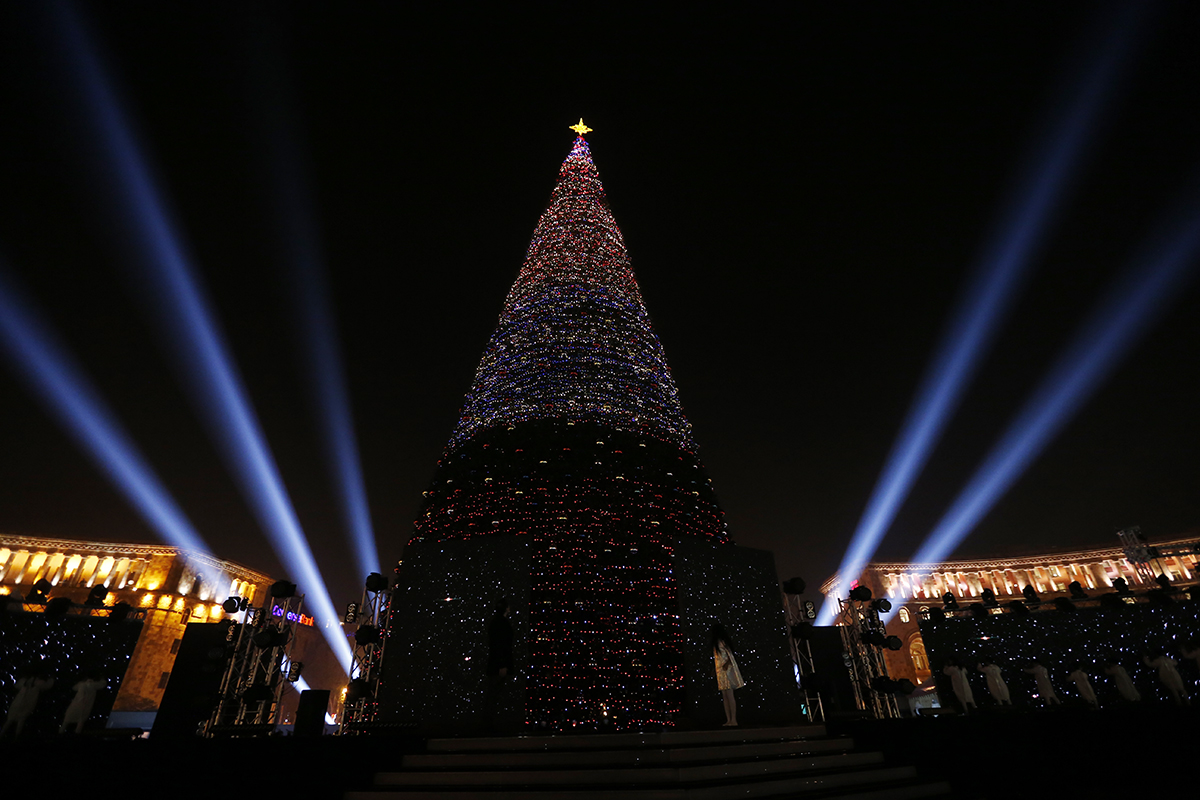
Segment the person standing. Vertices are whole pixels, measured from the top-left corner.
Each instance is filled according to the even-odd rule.
[[[506,598],[499,598],[494,605],[494,614],[487,626],[488,652],[484,706],[484,728],[490,731],[496,730],[496,713],[499,696],[502,692],[508,679],[513,673],[513,631],[509,618],[511,614],[511,606]]]
[[[1062,705],[1050,681],[1048,670],[1039,661],[1035,660],[1023,671],[1034,676],[1039,697],[1044,705]]]
[[[1089,677],[1080,664],[1076,664],[1068,675],[1068,678],[1073,681],[1080,696],[1093,708],[1098,709],[1099,705]]]
[[[0,731],[0,737],[5,736],[13,729],[14,736],[20,737],[25,724],[34,712],[42,692],[52,687],[55,680],[44,670],[28,667],[22,671],[16,683],[17,692],[9,708],[3,727]]]
[[[73,728],[72,732],[77,734],[82,732],[84,725],[91,714],[99,690],[105,687],[105,682],[93,671],[83,680],[76,683],[73,688],[75,694],[65,714],[59,730],[60,734],[66,732],[69,728]]]
[[[976,708],[966,671],[954,657],[948,657],[944,666],[942,672],[950,678],[953,692],[964,714]]]
[[[1160,681],[1168,691],[1176,705],[1183,706],[1190,706],[1190,700],[1182,678],[1176,667],[1176,662],[1163,652],[1153,659],[1147,654],[1143,659],[1147,666],[1155,667]]]
[[[1123,700],[1127,702],[1139,702],[1141,697],[1125,669],[1114,661],[1109,661],[1104,668],[1104,672],[1112,678]]]
[[[719,623],[712,626],[712,642],[718,687],[722,694],[726,719],[724,726],[737,726],[736,711],[736,702],[733,691],[745,685],[734,657],[732,641],[725,629]]]
[[[1000,668],[996,664],[989,662],[980,662],[977,666],[978,670],[986,675],[988,690],[993,699],[1001,706],[1012,706],[1009,690],[1001,674]]]

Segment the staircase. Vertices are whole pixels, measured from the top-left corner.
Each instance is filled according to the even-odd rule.
[[[886,766],[879,752],[854,752],[852,739],[827,737],[823,725],[772,728],[726,728],[700,731],[429,740],[426,753],[404,755],[400,771],[376,773],[373,790],[346,793],[346,800],[526,800],[723,800],[730,798],[834,797],[864,800],[900,800],[948,795],[950,788],[946,782],[921,782],[913,767]]]

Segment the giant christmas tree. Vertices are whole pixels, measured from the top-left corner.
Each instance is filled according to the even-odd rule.
[[[483,652],[464,648],[454,637],[480,634],[490,591],[520,595],[527,616],[522,622],[523,722],[560,730],[609,724],[619,729],[671,724],[684,703],[684,664],[675,551],[682,540],[731,547],[722,514],[703,468],[660,343],[653,330],[591,154],[580,129],[480,363],[459,420],[439,465],[405,555],[426,559],[401,578],[409,595],[397,596],[397,613],[405,615],[388,645],[394,661],[408,659],[409,667],[392,669],[392,685],[423,686],[414,692],[444,706],[427,717],[468,713]],[[502,574],[501,563],[527,565],[527,582],[513,572]],[[450,650],[457,654],[421,667],[421,659]],[[463,707],[446,709],[446,697],[458,693]],[[450,608],[468,593],[476,599],[457,611]],[[421,629],[421,619],[440,621]]]

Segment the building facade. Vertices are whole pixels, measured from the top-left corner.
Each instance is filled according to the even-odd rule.
[[[220,621],[226,616],[220,604],[230,595],[262,599],[272,581],[268,576],[235,563],[169,546],[102,542],[0,535],[0,601],[34,612],[44,609],[43,600],[29,603],[35,584],[44,580],[52,587],[44,593],[47,598],[65,597],[81,608],[97,586],[107,590],[100,600],[106,608],[125,603],[141,612],[144,624],[113,706],[113,711],[156,711],[171,673],[179,643],[188,624]],[[219,585],[201,575],[225,575],[229,582]]]
[[[903,646],[897,651],[884,651],[890,676],[920,683],[931,678],[930,664],[918,624],[920,615],[931,608],[946,609],[945,595],[950,594],[959,608],[980,603],[985,589],[991,591],[999,604],[1024,599],[1024,587],[1030,587],[1045,604],[1059,597],[1071,598],[1070,585],[1077,581],[1084,592],[1090,595],[1112,592],[1114,581],[1121,577],[1134,592],[1158,588],[1153,575],[1164,574],[1175,587],[1193,587],[1200,581],[1197,577],[1199,537],[1193,536],[1158,542],[1155,547],[1165,555],[1153,559],[1148,570],[1129,558],[1122,547],[1106,547],[1003,558],[950,561],[934,564],[913,564],[905,562],[874,562],[867,565],[854,584],[869,587],[874,598],[889,598],[899,609],[887,627],[888,633],[900,637]],[[840,576],[834,575],[821,586],[822,595],[845,596],[850,587],[841,588]]]

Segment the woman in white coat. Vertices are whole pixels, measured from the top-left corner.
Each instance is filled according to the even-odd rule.
[[[712,630],[712,642],[718,687],[722,694],[726,719],[724,726],[737,726],[736,711],[736,702],[733,691],[745,685],[733,654],[733,645],[728,634],[720,624],[714,624]]]

